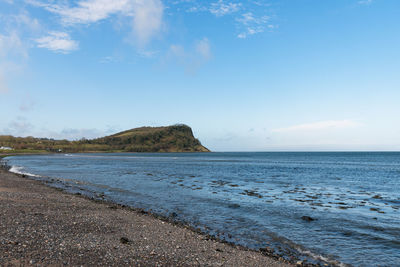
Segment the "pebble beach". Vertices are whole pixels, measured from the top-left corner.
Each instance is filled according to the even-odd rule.
[[[220,242],[208,236],[198,233],[187,227],[162,220],[150,214],[111,203],[93,201],[82,196],[69,194],[23,176],[10,173],[5,170],[0,170],[0,266],[186,266],[292,266],[281,259],[269,257],[259,252]]]

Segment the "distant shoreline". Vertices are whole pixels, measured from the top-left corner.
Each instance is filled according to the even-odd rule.
[[[0,135],[0,144],[11,150],[23,153],[24,151],[32,153],[38,152],[67,153],[78,153],[93,152],[97,153],[104,152],[149,152],[210,152],[210,150],[202,145],[200,141],[194,137],[192,129],[188,126],[183,124],[176,124],[176,125],[157,127],[144,127],[136,128],[113,134],[108,136],[92,139],[83,138],[75,141],[50,139],[48,138],[22,137],[16,137],[9,135]]]

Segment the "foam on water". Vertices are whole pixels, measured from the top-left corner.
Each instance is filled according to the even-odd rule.
[[[9,170],[10,172],[22,175],[25,175],[33,177],[42,177],[39,175],[35,174],[24,171],[24,167],[18,166],[13,165]]]

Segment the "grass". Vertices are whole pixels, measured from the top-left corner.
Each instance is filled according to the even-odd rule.
[[[91,140],[83,139],[78,141],[56,140],[45,138],[0,136],[0,145],[5,146],[12,147],[17,150],[10,151],[6,150],[0,151],[0,155],[4,154],[31,154],[54,153],[65,153],[122,152],[209,152],[193,135],[192,129],[188,126],[184,125],[175,125],[163,127],[143,127],[125,131],[108,136]]]

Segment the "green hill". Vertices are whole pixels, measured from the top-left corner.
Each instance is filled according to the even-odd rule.
[[[193,136],[192,129],[186,125],[174,125],[163,127],[142,127],[129,130],[104,137],[95,139],[83,139],[78,141],[58,140],[44,138],[24,137],[0,136],[0,146],[8,147],[12,147],[15,152],[107,152],[210,152],[207,148],[201,145],[200,141]],[[10,152],[12,151],[3,151],[3,153]]]

